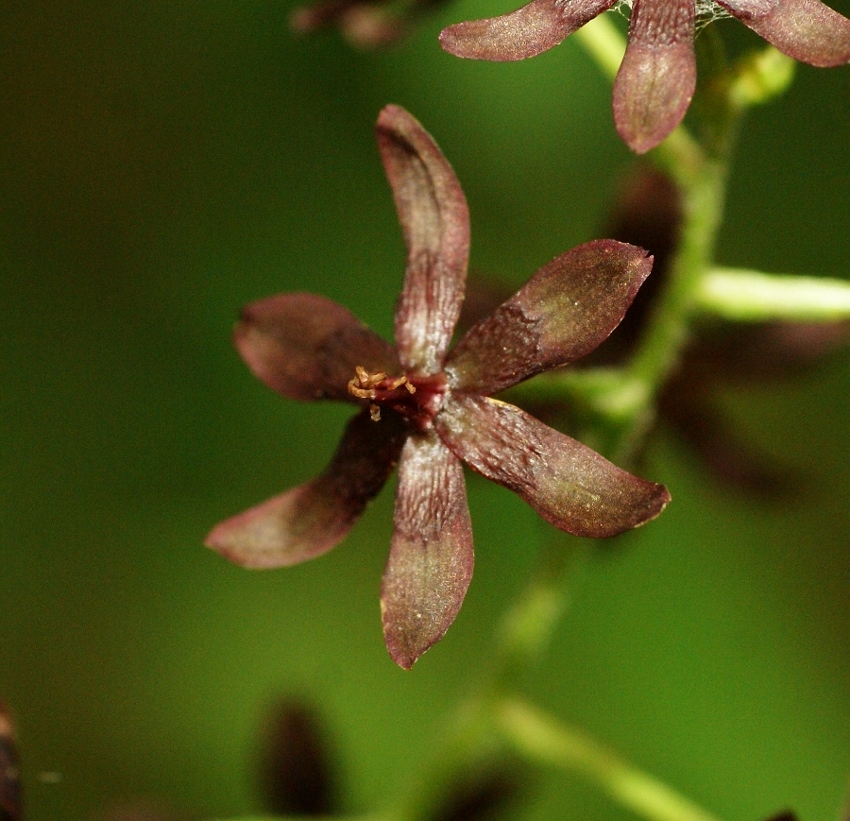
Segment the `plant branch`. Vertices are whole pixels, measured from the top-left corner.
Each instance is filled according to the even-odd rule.
[[[650,821],[718,821],[718,819],[650,775],[640,770],[609,749],[577,729],[568,726],[528,704],[518,700],[505,700],[498,707],[497,720],[502,731],[519,752],[536,763],[553,766],[569,772],[578,772],[595,783],[616,802]]]
[[[850,318],[850,282],[836,279],[786,275],[775,275],[744,269],[713,268],[702,277],[695,292],[696,307],[705,312],[727,319],[739,321],[789,320],[794,321],[833,321]]]

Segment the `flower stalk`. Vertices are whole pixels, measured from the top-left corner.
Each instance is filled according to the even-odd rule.
[[[505,738],[522,754],[537,763],[571,772],[578,772],[593,782],[619,804],[631,810],[648,821],[718,821],[718,819],[652,776],[642,771],[584,733],[561,722],[530,705],[517,699],[506,699],[497,706],[496,721]]]
[[[785,275],[776,275],[745,269],[713,268],[701,278],[695,292],[696,307],[708,314],[740,322],[756,322],[772,320],[786,320],[802,322],[829,322],[850,318],[850,283],[839,279]]]

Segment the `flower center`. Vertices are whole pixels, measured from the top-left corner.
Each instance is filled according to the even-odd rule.
[[[348,382],[347,390],[354,397],[370,401],[370,414],[373,421],[379,421],[381,417],[381,406],[387,406],[414,422],[422,430],[430,426],[440,407],[446,390],[446,378],[441,374],[428,376],[411,374],[397,377],[389,377],[385,372],[370,372],[361,366],[357,366],[355,376]]]

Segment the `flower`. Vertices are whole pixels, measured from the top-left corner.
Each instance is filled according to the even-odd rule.
[[[19,821],[21,814],[20,766],[15,737],[15,728],[10,715],[5,705],[0,701],[0,819],[11,821]]]
[[[696,0],[633,0],[627,49],[614,84],[613,103],[615,125],[622,139],[638,154],[656,147],[681,121],[691,101],[697,80],[694,48]],[[444,29],[439,37],[444,50],[459,57],[500,61],[513,61],[535,56],[551,48],[598,15],[616,5],[617,0],[534,0],[513,13],[493,18],[460,23]],[[850,21],[818,0],[717,0],[718,5],[788,56],[817,67],[832,67],[850,62]]]
[[[417,20],[440,5],[444,0],[406,0],[402,3],[385,0],[319,0],[319,2],[296,8],[290,18],[291,26],[296,32],[306,34],[324,28],[338,28],[346,39],[354,46],[365,49],[376,48],[396,43],[408,34]]]
[[[809,484],[797,472],[773,462],[768,455],[761,452],[728,415],[721,400],[732,392],[784,383],[807,374],[846,347],[850,336],[850,324],[846,321],[803,322],[778,320],[743,324],[716,320],[696,324],[675,368],[657,396],[655,427],[666,429],[697,458],[709,475],[737,497],[744,493],[765,502],[791,504],[803,502]],[[648,249],[654,256],[652,276],[641,288],[623,320],[604,345],[583,359],[579,367],[623,368],[633,356],[652,318],[663,289],[669,286],[669,267],[680,240],[682,209],[679,189],[669,177],[648,165],[640,165],[626,180],[605,227],[605,235]],[[458,327],[466,329],[502,302],[511,291],[505,284],[491,278],[471,280]],[[581,420],[564,401],[530,396],[524,406],[544,422],[556,421],[568,430]]]
[[[719,400],[722,396],[752,387],[782,383],[810,372],[830,355],[847,346],[849,326],[843,321],[815,322],[771,321],[744,325],[715,321],[698,324],[682,353],[681,360],[658,396],[657,422],[671,431],[680,442],[691,450],[711,476],[736,494],[746,493],[766,501],[789,503],[803,499],[805,484],[795,473],[771,461],[737,428]],[[669,279],[669,266],[680,239],[682,211],[679,192],[672,180],[654,168],[642,167],[628,181],[606,226],[606,235],[649,249],[655,259],[649,288],[643,287],[620,326],[602,352],[606,355],[605,364],[622,363],[630,355],[649,322],[661,291]]]
[[[596,348],[615,329],[652,266],[642,249],[610,240],[591,242],[568,251],[540,269],[515,295],[476,325],[449,351],[464,294],[469,243],[467,202],[452,169],[424,128],[401,107],[387,106],[378,117],[376,135],[406,241],[408,265],[395,316],[395,347],[381,339],[342,307],[322,297],[301,293],[279,295],[247,305],[235,330],[235,345],[255,376],[286,397],[305,400],[337,399],[365,406],[349,423],[328,468],[318,477],[217,525],[205,543],[239,565],[258,568],[292,565],[327,552],[345,537],[369,500],[376,495],[397,462],[399,471],[391,549],[382,584],[381,607],[386,646],[395,662],[407,669],[446,632],[461,607],[473,571],[473,542],[462,464],[514,491],[554,526],[579,536],[608,537],[642,524],[658,515],[671,498],[664,486],[633,477],[585,446],[491,395],[545,370],[572,362]]]

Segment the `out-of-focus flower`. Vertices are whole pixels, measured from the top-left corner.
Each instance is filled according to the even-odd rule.
[[[538,373],[574,361],[596,348],[615,329],[651,268],[651,259],[639,248],[609,240],[592,242],[568,251],[543,267],[512,297],[476,325],[449,351],[464,294],[469,243],[467,202],[452,169],[424,128],[401,107],[387,106],[381,113],[375,131],[407,245],[407,270],[395,317],[395,347],[382,340],[340,305],[311,294],[282,294],[246,306],[235,332],[235,344],[252,371],[271,388],[292,399],[339,399],[367,406],[351,420],[330,465],[321,476],[222,523],[210,533],[205,543],[239,565],[262,568],[291,565],[327,552],[344,538],[370,499],[377,494],[396,462],[400,462],[391,550],[382,585],[381,608],[386,645],[393,659],[405,669],[442,637],[458,613],[472,575],[473,546],[462,464],[517,493],[554,526],[579,536],[608,537],[642,524],[658,515],[670,499],[665,487],[634,477],[575,440],[553,430],[516,407],[489,397]]]
[[[0,821],[20,821],[21,815],[21,802],[20,773],[14,726],[10,716],[4,704],[0,701]]]
[[[728,418],[717,398],[727,390],[779,383],[809,371],[849,340],[847,322],[819,323],[776,321],[743,325],[719,322],[697,326],[679,365],[659,396],[658,420],[699,457],[704,467],[726,486],[768,499],[784,498],[796,489],[797,481],[790,471],[774,464],[742,435]],[[678,192],[673,182],[656,170],[643,168],[625,184],[605,231],[612,237],[650,249],[655,258],[652,278],[638,296],[608,345],[600,351],[623,360],[632,350],[652,315],[653,305],[668,276],[669,263],[679,241],[681,213]]]
[[[659,144],[681,121],[690,103],[696,85],[696,63],[694,51],[696,0],[633,0],[627,48],[613,88],[614,123],[622,139],[637,153],[644,153]],[[551,48],[604,11],[611,9],[618,0],[534,0],[516,11],[499,17],[461,23],[448,27],[439,35],[443,49],[457,56],[498,61],[513,61],[535,56]],[[818,0],[717,0],[718,5],[788,56],[814,66],[829,67],[850,63],[850,21]]]
[[[775,321],[742,325],[719,321],[697,325],[677,367],[658,397],[658,425],[667,429],[700,460],[703,467],[724,486],[768,501],[800,497],[801,480],[793,472],[772,462],[737,429],[720,402],[721,394],[780,383],[808,373],[850,341],[850,327],[847,322],[803,322]],[[644,165],[624,182],[604,232],[619,240],[648,249],[654,255],[653,272],[634,299],[626,315],[606,344],[587,356],[575,367],[622,366],[634,351],[651,319],[660,292],[667,281],[669,265],[678,243],[681,215],[679,192],[674,183],[662,173]],[[460,326],[467,328],[507,297],[509,287],[488,277],[471,281]],[[527,406],[540,419],[569,426],[575,424],[573,409],[560,402],[546,401]]]
[[[316,711],[302,701],[287,699],[278,704],[271,717],[270,725],[265,733],[261,765],[262,788],[267,800],[267,808],[276,815],[331,816],[337,811],[337,787],[332,756]]]
[[[291,17],[292,28],[299,33],[310,33],[325,28],[337,28],[350,43],[357,47],[366,49],[382,47],[396,42],[408,34],[417,20],[446,1],[441,0],[356,0],[321,0],[315,3],[296,8]]]

